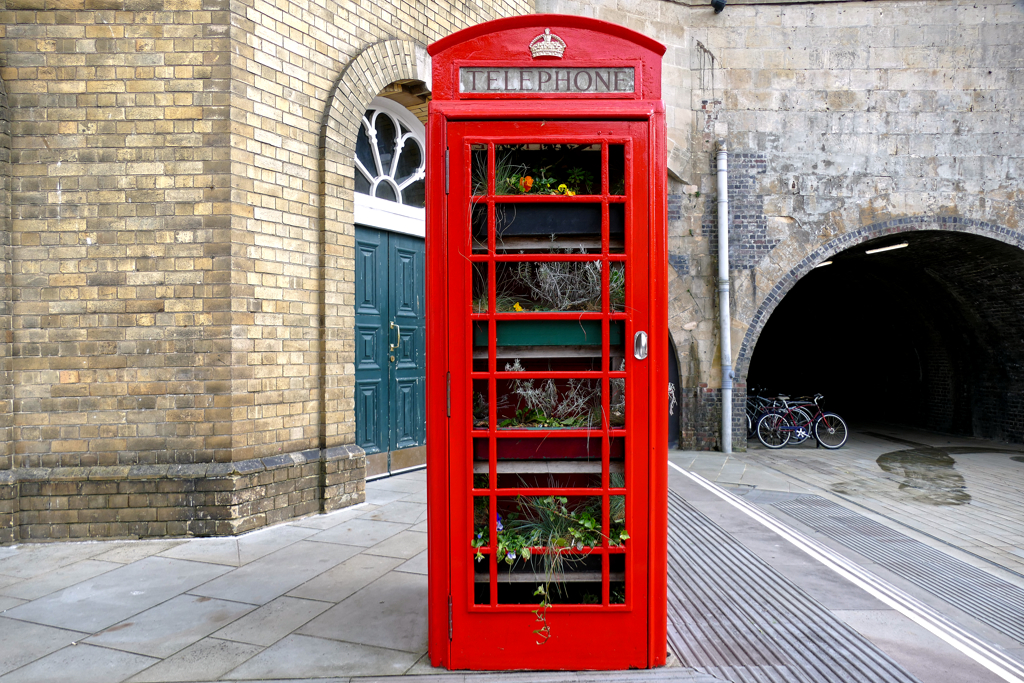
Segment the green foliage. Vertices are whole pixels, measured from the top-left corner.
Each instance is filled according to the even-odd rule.
[[[572,565],[583,561],[593,547],[599,547],[606,537],[609,546],[618,546],[630,537],[625,528],[625,500],[623,496],[611,496],[609,502],[610,520],[608,537],[603,534],[601,500],[598,496],[572,502],[566,496],[551,495],[539,497],[519,496],[516,500],[518,512],[497,515],[495,522],[497,533],[496,554],[511,570],[517,566],[524,566],[532,559],[541,561],[544,578],[533,594],[541,599],[535,613],[539,626],[534,632],[538,637],[538,645],[546,642],[552,634],[546,618],[547,611],[552,603],[552,591],[561,592],[561,579]],[[476,551],[476,560],[485,558],[480,549],[489,545],[488,498],[478,498],[474,510],[474,533],[471,545]],[[613,478],[612,486],[621,485],[624,481]]]

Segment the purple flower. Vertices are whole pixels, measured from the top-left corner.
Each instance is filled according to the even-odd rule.
[[[503,525],[499,514],[498,513],[497,518],[497,522],[496,526],[498,532],[503,530]]]

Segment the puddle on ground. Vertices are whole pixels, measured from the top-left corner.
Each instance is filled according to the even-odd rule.
[[[963,476],[954,469],[955,461],[945,449],[927,446],[919,447],[886,453],[880,456],[876,461],[881,469],[902,479],[899,485],[899,490],[907,493],[915,502],[940,506],[962,505],[971,503],[971,495],[967,493]]]
[[[1010,458],[1012,461],[1024,463],[1024,456],[1015,456]]]

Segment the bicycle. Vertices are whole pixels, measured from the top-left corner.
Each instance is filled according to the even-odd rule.
[[[818,445],[828,449],[837,449],[844,445],[848,437],[848,429],[844,420],[836,413],[823,411],[819,403],[824,397],[820,394],[816,394],[811,402],[800,405],[789,406],[787,395],[777,397],[782,403],[782,407],[761,417],[757,425],[756,431],[758,438],[767,448],[776,449],[784,447],[795,437],[800,439],[795,443],[800,443],[813,434]],[[814,404],[815,412],[808,419],[807,412],[803,408]]]

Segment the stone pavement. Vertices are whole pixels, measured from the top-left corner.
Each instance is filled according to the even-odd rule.
[[[418,471],[368,484],[366,505],[295,521],[233,538],[53,543],[0,547],[0,682],[118,683],[122,682],[280,680],[354,681],[382,676],[427,676],[435,683],[475,680],[571,681],[601,680],[598,674],[573,673],[472,675],[434,670],[427,661],[426,594],[425,472]],[[994,510],[1009,503],[1015,455],[998,469],[996,455],[951,455],[971,497],[971,505],[939,505],[910,500],[921,492],[891,479],[896,474],[871,463],[888,451],[912,448],[877,437],[856,435],[845,449],[827,452],[804,448],[735,454],[671,452],[671,461],[741,494],[808,493],[823,496],[955,554],[950,544],[896,523],[895,516],[933,532],[964,527],[949,539],[1005,556],[1022,545],[1014,536],[988,536],[980,529],[998,518],[1014,519],[1020,509]],[[922,681],[996,681],[998,677],[809,557],[714,494],[673,470],[670,484],[686,501]],[[923,600],[1003,650],[1020,656],[1023,645],[984,627],[882,567],[870,565],[872,571]],[[619,675],[622,680],[713,680],[683,668]],[[791,526],[866,565],[870,562],[768,505],[763,509]],[[1024,579],[966,552],[959,554],[995,575],[1024,584]],[[859,482],[855,492],[835,493],[831,481]],[[887,437],[928,444],[927,435],[901,433]],[[901,478],[927,477],[916,469]],[[985,503],[974,518],[970,508]]]

